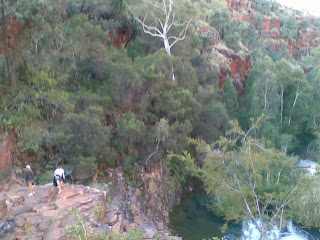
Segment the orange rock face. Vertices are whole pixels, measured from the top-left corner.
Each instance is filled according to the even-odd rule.
[[[130,25],[131,25],[131,22],[127,21],[123,23],[122,26],[112,31],[110,31],[110,40],[111,40],[114,47],[119,48],[124,47],[122,46],[128,47],[133,42],[135,38],[135,34],[132,29]]]
[[[18,34],[23,34],[23,28],[24,22],[16,15],[12,15],[14,16],[11,16],[6,19],[7,23],[7,25],[5,31],[6,32],[8,48],[11,49],[13,49],[15,45]],[[0,53],[2,53],[4,52],[4,48],[3,41],[0,41]],[[0,25],[2,28],[1,24],[0,22]]]
[[[238,11],[241,11],[242,8],[247,9],[251,9],[252,3],[251,1],[247,0],[228,0],[227,4],[228,8],[230,8],[234,9]]]
[[[281,25],[281,23],[279,18],[272,18],[271,21],[271,26],[277,29],[279,29]]]
[[[271,21],[271,19],[269,18],[264,18],[262,24],[262,29],[265,30],[270,31]]]
[[[230,71],[226,70],[226,66],[222,64],[218,67],[220,71],[218,75],[219,77],[219,84],[218,86],[220,90],[224,85],[227,76],[232,76],[234,81],[233,81],[239,96],[240,97],[244,94],[246,83],[246,79],[249,73],[251,66],[251,60],[250,55],[243,59],[238,55],[236,54],[231,50],[222,49],[216,48],[219,52],[225,56],[230,62]]]
[[[255,17],[254,13],[250,12],[252,13],[246,14],[244,14],[240,13],[240,14],[235,16],[237,23],[238,21],[242,21],[251,22],[253,25],[255,22]]]
[[[12,164],[11,151],[14,144],[13,141],[13,136],[9,136],[11,137],[7,137],[4,141],[0,142],[0,173],[6,171]],[[3,136],[5,135],[0,135]]]
[[[317,36],[312,36],[315,34],[312,32],[306,32],[300,33],[298,39],[291,41],[282,37],[275,29],[280,29],[281,25],[280,17],[272,18],[264,16],[263,20],[259,34],[261,38],[282,39],[286,41],[289,50],[293,56],[296,56],[298,50],[304,52],[308,52],[312,49],[320,45],[320,34]],[[254,0],[229,0],[227,6],[235,13],[234,16],[237,21],[242,21],[249,22],[255,25],[255,13],[254,9],[256,5],[255,4]],[[281,44],[270,42],[270,47],[274,50],[279,50],[282,46]],[[297,16],[296,18],[298,22],[302,21],[304,17]],[[318,20],[316,18],[311,18],[310,21],[311,24]],[[244,13],[243,10],[245,10],[249,13]]]

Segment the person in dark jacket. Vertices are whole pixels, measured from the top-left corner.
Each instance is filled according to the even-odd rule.
[[[31,169],[30,165],[27,165],[26,168],[26,180],[27,184],[29,187],[31,192],[27,195],[29,196],[33,196],[35,194],[33,185],[34,181],[34,175],[32,170]]]

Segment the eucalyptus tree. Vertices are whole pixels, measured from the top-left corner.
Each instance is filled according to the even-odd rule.
[[[295,91],[294,89],[295,95],[294,93],[294,98],[291,109],[288,121],[289,126],[291,124],[292,116],[294,109],[297,103],[297,101],[299,97],[303,92],[305,89],[309,87],[309,85],[307,81],[306,82],[306,77],[302,69],[300,67],[298,68],[293,69],[292,76],[293,84]]]
[[[284,102],[284,93],[286,88],[290,82],[292,67],[290,63],[286,60],[282,58],[279,62],[277,62],[275,69],[276,80],[279,86],[280,90],[280,120],[281,124],[283,122]]]
[[[171,0],[142,0],[142,6],[138,6],[134,4],[127,0],[127,4],[129,11],[133,14],[135,19],[140,23],[143,28],[144,32],[154,37],[161,38],[165,49],[167,54],[171,55],[171,49],[176,43],[185,39],[189,26],[192,20],[192,15],[186,11],[190,11],[192,5],[191,1]],[[185,6],[181,8],[182,4]]]
[[[124,0],[129,11],[137,22],[142,26],[144,33],[148,34],[154,37],[161,39],[165,50],[168,55],[172,54],[171,50],[173,46],[179,42],[184,40],[186,37],[188,29],[192,21],[196,18],[200,18],[200,9],[204,9],[204,6],[208,6],[212,4],[207,1],[201,0],[194,1],[188,0],[142,0],[142,2],[138,2],[134,0]],[[172,80],[175,80],[175,76],[172,67]],[[213,1],[217,4],[220,0]]]
[[[297,171],[293,166],[297,163],[297,159],[293,157],[289,157],[275,149],[266,148],[263,143],[258,137],[257,132],[263,121],[264,117],[262,116],[257,119],[252,121],[251,127],[246,131],[242,130],[236,121],[230,121],[231,127],[226,136],[222,136],[220,140],[210,145],[201,140],[195,140],[191,139],[190,143],[195,145],[197,150],[198,156],[202,156],[204,159],[195,159],[190,152],[186,151],[180,156],[172,154],[169,157],[179,158],[190,172],[202,180],[208,193],[214,196],[213,209],[219,214],[223,216],[229,221],[238,220],[236,221],[248,220],[252,221],[263,237],[269,228],[272,228],[275,224],[282,228],[285,220],[288,217],[287,212],[290,204],[304,191],[305,183]]]
[[[258,59],[254,65],[251,72],[251,77],[255,78],[252,88],[253,92],[253,96],[257,101],[252,102],[254,112],[254,116],[262,115],[262,113],[270,115],[274,120],[277,115],[276,111],[279,105],[278,104],[279,95],[277,92],[277,85],[275,76],[274,72],[275,64],[272,59],[268,55],[262,59]]]

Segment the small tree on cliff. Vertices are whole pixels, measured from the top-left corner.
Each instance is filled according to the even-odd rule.
[[[202,13],[203,9],[207,10],[213,5],[219,8],[223,8],[221,4],[224,1],[218,0],[211,1],[203,0],[197,0],[193,1],[189,0],[144,0],[140,1],[132,0],[124,0],[131,14],[133,14],[135,20],[139,22],[143,28],[144,33],[146,33],[154,37],[160,38],[163,42],[164,47],[167,54],[171,55],[171,50],[174,45],[180,41],[182,41],[186,38],[187,31],[193,19],[207,17],[208,13]],[[172,80],[175,80],[175,78],[172,67]]]
[[[176,43],[185,39],[188,28],[192,20],[191,16],[187,13],[184,13],[183,10],[177,10],[178,6],[182,2],[179,0],[143,0],[143,10],[139,7],[144,13],[139,12],[139,9],[132,4],[130,4],[130,0],[126,1],[129,10],[134,16],[135,20],[137,20],[142,26],[144,32],[154,37],[157,37],[162,39],[167,54],[171,55],[171,49]],[[191,2],[185,0],[185,4],[191,6]]]

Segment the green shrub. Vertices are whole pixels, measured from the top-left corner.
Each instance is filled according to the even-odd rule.
[[[54,175],[53,170],[48,170],[46,171],[42,174],[40,176],[38,180],[38,183],[41,185],[49,183],[53,181],[53,177]]]
[[[320,226],[320,184],[318,183],[319,179],[320,178],[316,178],[315,180],[314,178],[314,184],[310,185],[310,188],[307,190],[296,199],[292,205],[291,210],[292,217],[294,222],[301,224],[307,227],[314,228],[319,228]]]
[[[92,210],[94,216],[97,221],[101,223],[102,222],[103,222],[106,211],[105,207],[103,203],[100,203],[98,204],[94,207],[93,212]]]

